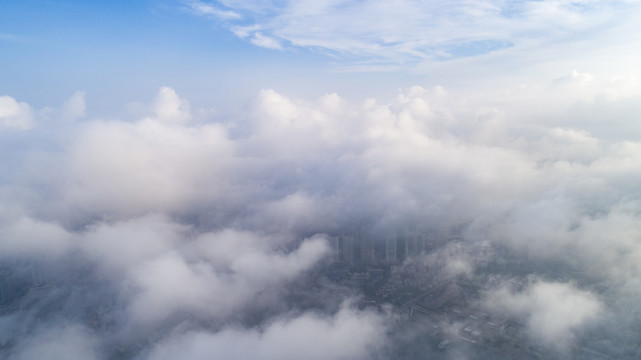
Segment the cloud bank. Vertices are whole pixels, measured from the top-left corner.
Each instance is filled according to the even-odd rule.
[[[568,352],[576,342],[556,341],[583,334],[595,320],[611,324],[638,307],[641,246],[639,183],[641,164],[641,128],[630,122],[639,112],[640,89],[634,79],[609,79],[575,72],[541,87],[524,86],[507,93],[452,93],[442,87],[406,89],[387,102],[369,98],[353,104],[332,93],[310,101],[264,90],[234,117],[201,119],[173,89],[163,86],[143,117],[132,120],[85,119],[84,93],[76,93],[59,109],[41,112],[10,96],[3,96],[5,125],[0,131],[0,149],[6,155],[0,164],[0,252],[3,281],[0,350],[13,360],[48,354],[70,358],[202,359],[215,352],[233,358],[294,358],[353,359],[383,356],[393,319],[388,312],[371,308],[359,309],[351,295],[326,284],[315,284],[310,276],[332,256],[328,236],[356,229],[378,242],[408,230],[431,232],[435,241],[456,233],[463,238],[461,253],[445,246],[426,259],[431,266],[440,266],[437,258],[447,258],[441,270],[447,277],[473,278],[478,269],[474,252],[480,244],[500,250],[510,266],[496,276],[504,280],[529,267],[538,278],[520,290],[487,283],[487,300],[523,320],[533,341]],[[546,266],[563,266],[568,278],[550,280]],[[61,342],[52,343],[52,333],[61,334]],[[305,301],[292,301],[293,296],[304,296]]]

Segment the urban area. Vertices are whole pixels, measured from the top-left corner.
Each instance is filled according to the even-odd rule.
[[[524,287],[527,279],[536,276],[562,281],[574,281],[581,278],[581,271],[565,264],[530,262],[515,258],[506,251],[489,245],[479,245],[470,250],[461,236],[451,236],[440,239],[429,233],[408,233],[398,236],[391,236],[383,241],[375,242],[356,233],[330,237],[334,258],[331,266],[326,269],[327,275],[334,281],[349,287],[360,289],[363,295],[362,306],[390,306],[400,314],[398,330],[408,329],[412,335],[396,348],[393,357],[400,359],[563,359],[641,359],[641,322],[637,316],[631,316],[629,324],[622,325],[626,330],[614,333],[597,327],[576,339],[572,351],[566,352],[550,349],[529,339],[523,321],[519,318],[498,312],[490,313],[479,302],[485,287],[496,276],[506,277],[515,288]],[[471,261],[474,273],[453,274],[445,270],[451,261]]]
[[[310,274],[311,282],[325,281],[334,284],[338,292],[345,290],[358,300],[357,307],[395,313],[396,322],[390,335],[393,344],[381,358],[386,359],[595,359],[641,359],[641,323],[638,316],[631,316],[628,324],[621,324],[622,331],[614,332],[597,327],[578,336],[571,352],[562,353],[532,341],[527,335],[523,319],[483,308],[480,300],[487,284],[498,275],[510,282],[516,288],[524,286],[529,276],[536,276],[561,280],[580,279],[580,271],[567,266],[517,260],[497,247],[479,245],[470,248],[461,236],[451,236],[440,239],[427,233],[408,233],[383,240],[374,240],[354,233],[328,236],[333,258]],[[55,294],[56,283],[43,267],[26,266],[0,269],[0,318],[31,308],[39,308],[42,313],[32,316],[52,316],[57,311],[52,307],[63,306],[52,302],[49,309],[34,305],[41,296]],[[114,304],[103,304],[98,309],[79,309],[83,322],[98,330],[108,328],[109,324],[101,314],[109,313]],[[127,358],[146,346],[140,343],[132,346],[114,349],[113,358]],[[445,270],[461,259],[472,263],[473,271],[465,273],[465,268],[454,274]],[[9,335],[0,338],[0,353],[12,347],[14,339]],[[75,286],[88,291],[81,296],[91,296],[91,284],[83,284],[84,279],[77,279]],[[15,274],[16,268],[25,268],[25,273]]]

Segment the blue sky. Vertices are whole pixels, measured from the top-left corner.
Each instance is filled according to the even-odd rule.
[[[170,83],[177,87],[198,86],[196,82],[213,82],[216,78],[239,67],[254,49],[234,39],[227,32],[218,30],[203,19],[196,18],[176,9],[165,9],[151,2],[84,2],[44,2],[29,1],[3,3],[2,20],[3,27],[2,56],[2,91],[21,97],[28,97],[42,105],[63,100],[76,90],[84,90],[98,97],[114,97],[122,102],[125,95],[130,100],[139,100],[136,94],[153,92],[162,85]]]
[[[288,51],[277,51],[256,46],[235,36],[224,24],[215,19],[196,16],[183,2],[151,1],[132,2],[126,1],[85,2],[79,1],[23,1],[2,3],[0,15],[0,50],[3,55],[0,59],[0,92],[24,99],[38,107],[60,103],[74,92],[80,90],[87,91],[90,108],[108,111],[127,101],[148,101],[160,86],[170,85],[200,104],[243,102],[263,88],[300,92],[312,84],[309,94],[314,96],[332,91],[339,77],[353,81],[356,89],[363,77],[359,74],[336,74],[331,72],[331,58],[303,49]]]
[[[412,86],[483,87],[509,77],[513,84],[543,77],[550,80],[575,70],[610,74],[614,68],[623,73],[636,71],[633,61],[639,58],[639,4],[629,1],[528,1],[514,2],[492,1],[467,2],[373,1],[191,1],[156,0],[138,1],[29,1],[0,1],[0,92],[43,106],[59,103],[75,91],[86,91],[91,108],[105,110],[127,101],[146,101],[159,86],[171,86],[202,106],[216,98],[222,103],[241,102],[265,88],[312,97],[331,92],[355,98],[393,94],[396,89]]]

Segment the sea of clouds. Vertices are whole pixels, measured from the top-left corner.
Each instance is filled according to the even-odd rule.
[[[499,274],[486,282],[480,306],[522,319],[532,341],[567,354],[583,330],[600,326],[613,332],[633,330],[641,310],[641,201],[641,86],[637,78],[602,78],[575,72],[542,85],[524,85],[510,90],[451,93],[441,87],[403,89],[392,99],[367,99],[353,104],[332,93],[310,101],[264,89],[234,114],[224,118],[213,112],[193,108],[170,87],[162,87],[141,115],[102,119],[86,117],[85,94],[80,91],[59,107],[33,108],[27,100],[0,95],[0,261],[4,293],[20,293],[19,305],[5,303],[0,318],[0,349],[8,359],[176,359],[274,359],[349,359],[384,358],[397,317],[390,309],[359,308],[354,303],[358,293],[337,293],[327,283],[305,295],[296,295],[310,275],[331,260],[331,248],[326,236],[356,229],[378,241],[407,230],[428,231],[437,239],[455,233],[463,238],[463,253],[442,248],[423,260],[446,259],[442,269],[448,276],[474,278],[477,246],[501,247],[515,259],[534,264],[561,264],[577,274],[556,279],[533,274],[516,287]],[[315,306],[301,305],[295,295],[315,299]]]

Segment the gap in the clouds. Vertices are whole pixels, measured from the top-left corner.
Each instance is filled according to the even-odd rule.
[[[442,61],[446,61],[452,59],[469,57],[487,54],[488,53],[505,49],[512,47],[514,44],[509,41],[503,40],[498,40],[488,39],[486,40],[478,40],[451,45],[437,51],[437,58]]]

